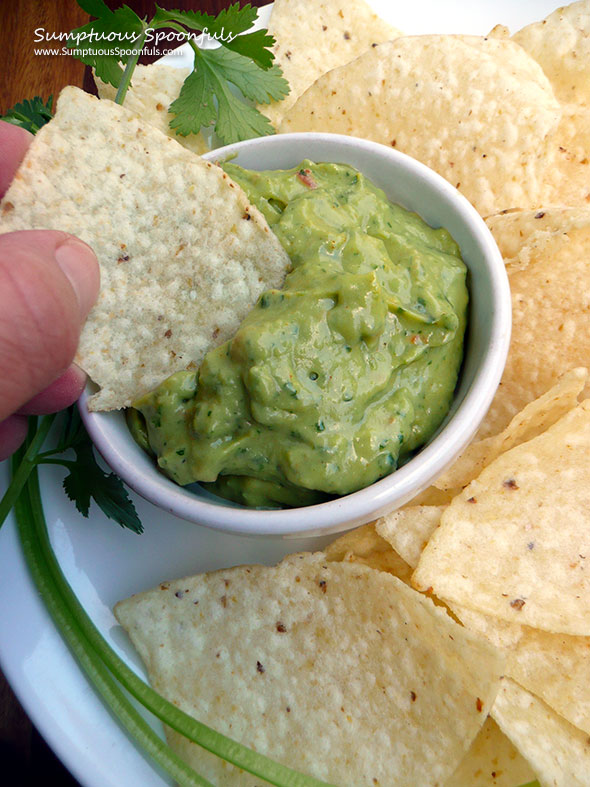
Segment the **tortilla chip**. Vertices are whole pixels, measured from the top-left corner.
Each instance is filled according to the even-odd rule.
[[[590,577],[584,567],[590,550],[590,400],[585,400],[541,435],[504,453],[488,466],[449,506],[442,515],[440,527],[435,531],[423,552],[413,578],[414,586],[421,590],[430,589],[449,604],[456,603],[499,618],[552,632],[586,636],[590,634]]]
[[[542,193],[542,204],[556,204],[590,206],[590,108],[571,104],[562,107],[562,117],[558,127],[552,136],[547,157],[548,164],[541,189]]]
[[[590,105],[590,81],[588,77],[590,66],[590,2],[583,0],[564,7],[560,7],[545,19],[527,26],[513,36],[513,40],[523,47],[542,67],[550,81],[558,99],[565,103],[574,102],[585,105]]]
[[[451,608],[453,613],[465,627],[482,636],[491,644],[503,650],[507,658],[504,674],[517,682],[523,687],[545,701],[552,709],[580,729],[590,733],[590,690],[587,678],[588,658],[590,651],[590,638],[548,633],[529,627],[507,622],[469,609],[454,603]]]
[[[534,780],[535,775],[528,763],[520,754],[518,750],[502,732],[489,716],[462,762],[450,779],[446,781],[444,787],[515,787]]]
[[[497,434],[527,404],[550,389],[563,373],[575,367],[587,365],[590,354],[590,333],[587,328],[590,305],[590,266],[587,261],[590,244],[590,208],[556,208],[549,211],[542,211],[548,218],[535,219],[533,213],[515,214],[495,218],[491,224],[494,235],[502,235],[501,244],[512,249],[518,246],[521,230],[524,234],[518,253],[506,260],[512,296],[512,338],[505,370],[497,393],[478,433],[479,438]],[[533,222],[539,222],[537,232],[530,229]]]
[[[523,248],[535,250],[554,235],[586,227],[590,221],[590,209],[583,207],[568,207],[560,205],[546,207],[539,210],[504,212],[487,217],[485,221],[493,236],[506,263],[512,271],[527,268],[531,261],[531,253],[523,255]]]
[[[512,676],[511,670],[514,661],[517,657],[517,651],[524,634],[526,627],[515,623],[510,623],[500,619],[468,608],[460,604],[453,603],[451,607],[455,616],[465,627],[482,636],[491,644],[505,652],[507,656],[507,662],[504,675]]]
[[[127,92],[124,103],[125,108],[137,115],[144,122],[149,123],[193,152],[201,154],[209,149],[202,133],[184,136],[177,134],[170,127],[169,123],[173,116],[168,113],[169,106],[178,96],[186,76],[192,71],[188,68],[179,68],[155,63],[150,65],[137,65],[133,73],[132,83]],[[104,83],[94,74],[94,78],[100,99],[115,100],[117,89],[108,83]]]
[[[496,651],[454,623],[445,612],[389,574],[349,562],[328,562],[322,553],[292,555],[274,568],[258,566],[240,567],[167,583],[118,604],[115,610],[147,666],[154,688],[187,712],[245,744],[303,772],[345,787],[442,783],[454,771],[482,725],[496,692],[503,664]],[[171,733],[170,742],[205,777],[220,785],[258,784],[257,780],[221,763],[201,749]]]
[[[542,786],[561,787],[587,787],[590,770],[590,739],[587,734],[577,729],[554,712],[543,702],[506,677],[502,684],[491,714],[502,731],[514,744],[529,762]]]
[[[61,93],[55,118],[37,134],[0,207],[0,232],[36,228],[51,228],[73,233],[94,247],[101,267],[101,294],[83,329],[76,361],[103,390],[91,398],[91,409],[114,409],[126,406],[177,370],[195,368],[208,349],[228,339],[264,289],[281,285],[290,261],[260,212],[249,203],[244,193],[217,167],[205,161],[115,103],[100,100],[70,86]]]
[[[440,523],[445,506],[420,506],[403,508],[393,512],[378,520],[375,525],[377,534],[386,541],[401,557],[411,567],[415,569],[421,554],[429,539]]]
[[[486,37],[492,37],[500,39],[505,39],[510,38],[510,31],[508,27],[502,24],[496,24],[490,31]]]
[[[283,119],[279,131],[331,131],[365,138],[391,146],[416,158],[437,171],[464,193],[484,216],[512,207],[527,208],[538,205],[545,164],[543,156],[551,132],[556,128],[562,114],[550,84],[537,63],[512,41],[475,37],[425,35],[417,37],[403,37],[373,48],[355,60],[322,76],[296,103]]]
[[[323,74],[356,58],[374,44],[394,39],[402,34],[372,11],[364,0],[274,0],[268,29],[275,39],[274,52],[277,64],[281,67],[290,87],[290,94],[280,102],[273,102],[269,105],[261,105],[257,108],[270,119],[274,126],[278,126],[284,115],[304,92]]]
[[[345,561],[355,563],[361,563],[377,570],[389,572],[409,586],[412,573],[412,569],[392,547],[387,541],[377,534],[374,523],[370,523],[361,527],[346,533],[327,546],[324,551],[327,561]]]
[[[514,417],[509,424],[500,434],[471,443],[449,469],[436,479],[434,485],[444,491],[453,491],[456,495],[487,466],[497,457],[511,448],[529,440],[543,432],[577,405],[579,396],[588,379],[588,369],[576,368],[563,375],[555,386],[542,396],[525,406],[523,410]]]
[[[438,489],[434,486],[430,486],[420,493],[405,505],[404,507],[412,507],[420,505],[425,506],[444,506],[451,502],[452,496],[448,493]]]
[[[505,674],[542,699],[559,714],[585,733],[590,734],[590,684],[588,680],[588,666],[590,655],[590,637],[569,636],[562,634],[550,634],[525,626],[514,652],[510,655]]]

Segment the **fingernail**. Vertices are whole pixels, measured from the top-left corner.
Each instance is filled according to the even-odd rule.
[[[85,318],[96,300],[99,285],[98,264],[96,256],[90,247],[82,241],[74,237],[68,237],[55,251],[55,260],[68,279],[73,288],[78,300],[82,317]]]

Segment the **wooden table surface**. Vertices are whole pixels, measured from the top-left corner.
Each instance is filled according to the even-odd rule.
[[[17,102],[39,95],[45,99],[52,95],[57,96],[62,87],[69,84],[77,85],[93,92],[92,76],[83,64],[69,56],[58,54],[36,55],[33,48],[58,49],[63,45],[57,42],[36,44],[34,31],[41,27],[48,31],[67,32],[87,22],[90,17],[72,0],[0,0],[0,116]],[[4,677],[0,671],[0,781],[4,787],[25,787],[47,783],[65,787],[74,787],[78,784],[55,757],[29,720]],[[171,9],[195,9],[214,13],[231,4],[226,0],[159,0],[159,6]],[[106,0],[108,6],[113,9],[125,4],[131,7],[139,16],[151,18],[155,5],[153,0]],[[250,0],[250,5],[263,6],[268,0]],[[149,62],[155,58],[143,58],[140,62]]]

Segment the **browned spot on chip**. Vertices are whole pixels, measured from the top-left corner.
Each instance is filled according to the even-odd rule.
[[[520,598],[516,598],[518,599],[515,599],[510,602],[510,606],[518,611],[520,611],[524,606],[526,602],[522,599]]]
[[[482,700],[478,697],[477,699],[476,697],[476,708],[478,712],[481,712],[483,708],[483,704]]]
[[[412,690],[410,693],[411,701],[414,702],[415,702],[417,698],[417,694]]]
[[[476,498],[472,496],[473,497],[468,498],[466,502],[473,504],[477,503],[477,502]]]
[[[161,111],[165,108],[164,107],[159,101],[156,105],[156,109],[159,111]]]
[[[128,262],[130,258],[128,254],[123,254],[117,259],[118,264],[125,263],[123,262]]]
[[[5,202],[3,206],[3,213],[7,213],[13,210],[14,208],[14,204],[10,202]]]
[[[258,661],[257,660],[256,665],[257,672],[262,673],[266,672],[264,667],[260,661]]]
[[[502,486],[508,489],[515,490],[519,489],[519,488],[516,482],[513,478],[509,478],[511,479],[504,480]]]

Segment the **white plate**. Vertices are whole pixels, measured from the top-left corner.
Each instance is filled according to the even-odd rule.
[[[0,664],[23,706],[45,739],[84,787],[159,786],[172,783],[137,750],[103,706],[83,676],[52,623],[31,582],[22,558],[13,520],[9,519],[0,532]],[[320,549],[327,539],[303,540],[258,539],[224,535],[174,518],[132,494],[146,531],[141,537],[120,528],[94,507],[88,521],[79,515],[60,489],[64,472],[52,467],[42,473],[42,495],[52,543],[68,581],[102,634],[127,661],[143,674],[136,656],[127,645],[110,609],[116,602],[134,592],[154,586],[162,580],[246,562],[276,562],[287,553],[308,548]],[[409,3],[398,0],[371,0],[372,6],[395,25],[409,34],[439,32],[485,34],[497,23],[506,24],[513,31],[550,13],[558,4],[556,0],[415,0]],[[8,462],[0,464],[0,495],[8,481]]]

